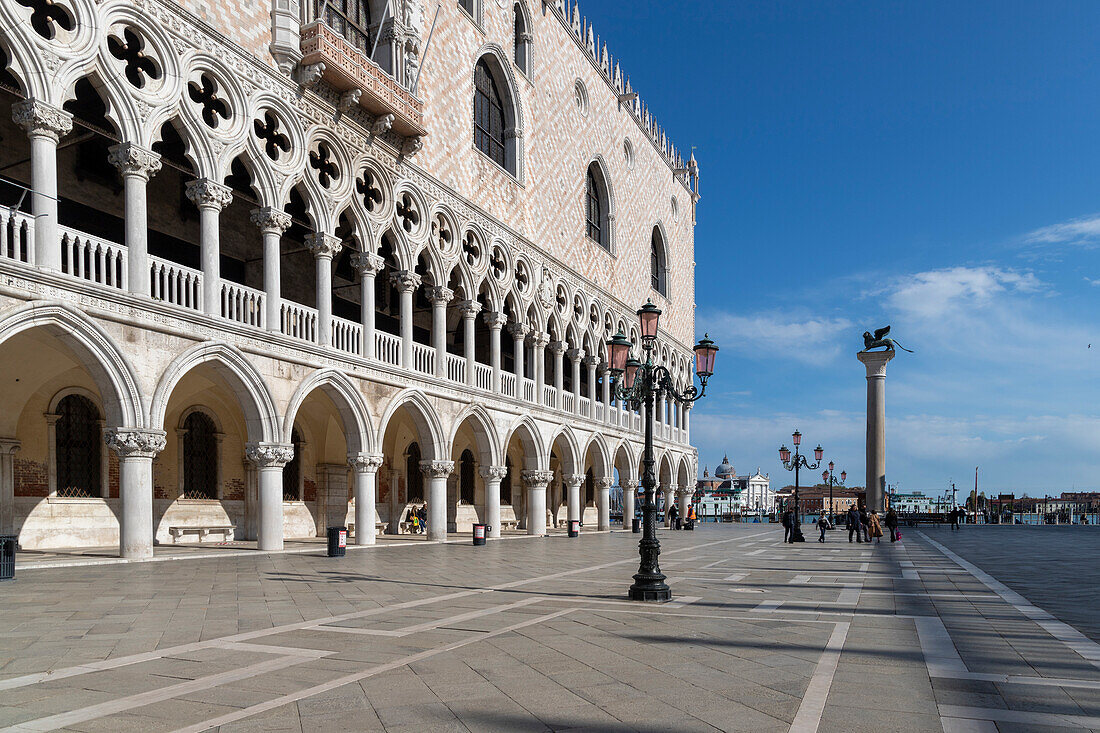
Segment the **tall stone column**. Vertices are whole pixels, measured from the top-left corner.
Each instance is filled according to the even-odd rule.
[[[447,326],[447,306],[454,296],[454,290],[441,286],[434,286],[428,290],[428,298],[432,306],[432,326],[431,335],[432,345],[435,352],[435,373],[437,377],[443,378],[447,377],[447,352],[446,348]]]
[[[424,460],[419,464],[424,475],[429,481],[427,504],[428,508],[428,538],[432,540],[445,541],[447,537],[447,481],[454,467],[454,461],[432,460]]]
[[[513,337],[513,350],[516,379],[516,397],[521,399],[523,394],[522,383],[525,374],[524,359],[526,345],[525,338],[530,329],[525,323],[518,322],[508,325],[508,331]]]
[[[679,494],[679,511],[681,518],[686,519],[689,508],[691,502],[691,498],[694,492],[687,486],[681,486]]]
[[[604,421],[608,424],[612,424],[611,407],[611,374],[607,363],[603,363],[601,372],[602,380],[602,402],[604,406]]]
[[[892,351],[881,351],[877,352],[858,352],[857,357],[866,367],[867,391],[866,446],[866,498],[868,511],[875,510],[883,513],[886,481],[885,432],[885,391],[886,365],[896,354]]]
[[[556,392],[557,408],[562,410],[564,403],[564,390],[563,386],[564,382],[563,363],[565,354],[568,349],[567,343],[563,341],[554,341],[549,346],[554,358],[554,387]]]
[[[391,281],[400,293],[400,324],[401,346],[401,366],[408,370],[413,370],[413,358],[412,354],[413,338],[413,294],[421,283],[421,278],[412,271],[405,270],[391,273]]]
[[[348,455],[348,464],[355,473],[354,498],[355,504],[355,524],[354,545],[374,545],[376,540],[376,529],[377,471],[383,462],[383,456],[364,453],[357,453]]]
[[[150,292],[148,248],[148,229],[146,192],[148,180],[161,169],[161,159],[159,154],[131,143],[123,143],[110,147],[108,161],[120,170],[124,183],[125,241],[128,252],[128,292],[149,296]]]
[[[599,357],[592,355],[588,355],[582,360],[587,369],[589,404],[589,410],[588,417],[594,419],[596,414],[595,407],[598,400],[596,392],[596,371],[600,361]]]
[[[258,475],[259,517],[257,532],[258,549],[267,551],[282,550],[284,545],[282,472],[285,465],[294,459],[294,446],[290,444],[270,443],[247,443],[245,456],[256,466]]]
[[[266,329],[271,332],[280,333],[282,329],[281,318],[281,236],[291,225],[292,221],[290,215],[279,209],[272,207],[254,208],[250,213],[251,222],[260,228],[262,237],[263,273],[263,281],[265,296],[265,311],[264,315]]]
[[[584,474],[567,474],[562,476],[562,483],[566,490],[567,498],[567,519],[570,521],[580,521],[582,516],[583,508],[581,501],[580,489],[585,479]]]
[[[14,455],[20,450],[21,442],[14,439],[0,439],[0,535],[16,535],[14,516]]]
[[[595,480],[596,496],[598,515],[598,531],[610,531],[610,488],[614,480],[609,477],[604,477]]]
[[[690,444],[690,412],[694,404],[689,402],[684,405],[683,420],[683,428],[684,432],[683,439],[683,444]]]
[[[459,305],[459,311],[463,322],[464,354],[466,365],[466,384],[471,387],[476,386],[476,379],[475,368],[476,362],[475,333],[476,317],[482,309],[482,305],[475,300],[464,300]]]
[[[658,484],[658,489],[663,499],[663,520],[666,527],[670,527],[670,520],[669,511],[672,505],[672,496],[675,489],[672,485],[663,482]]]
[[[527,514],[526,529],[528,535],[541,536],[546,534],[546,487],[553,478],[553,472],[540,470],[525,470],[521,473],[526,492],[526,504]]]
[[[325,233],[315,233],[306,237],[306,246],[315,258],[316,303],[318,312],[317,335],[317,344],[325,346],[332,345],[332,259],[342,251],[342,245],[339,239],[333,235]]]
[[[28,259],[37,266],[60,271],[62,262],[60,239],[58,231],[57,192],[57,147],[60,138],[72,130],[72,115],[60,109],[31,97],[12,106],[12,118],[29,136],[31,151],[31,183],[32,193],[31,204],[35,222],[33,250],[28,252]]]
[[[203,275],[202,308],[207,315],[221,316],[220,298],[221,294],[220,263],[220,230],[219,226],[220,212],[232,202],[232,192],[229,188],[210,179],[198,179],[187,183],[185,189],[186,196],[198,207],[200,214],[200,229],[201,267]]]
[[[487,312],[482,316],[490,330],[490,365],[492,372],[492,391],[498,395],[501,391],[501,331],[508,319],[503,312]]]
[[[545,351],[550,339],[549,334],[542,332],[537,332],[532,335],[533,359],[533,369],[535,385],[535,400],[536,404],[543,405],[543,396],[545,381]]]
[[[123,427],[108,429],[105,434],[106,445],[117,453],[119,459],[120,533],[120,556],[124,558],[152,558],[154,541],[152,464],[153,458],[166,447],[166,435],[164,431]]]
[[[580,414],[580,366],[585,354],[583,349],[574,348],[568,351],[567,355],[571,361],[572,368],[573,414]]]
[[[507,474],[507,466],[485,466],[480,469],[480,474],[484,480],[485,490],[485,502],[486,522],[489,526],[489,537],[499,538],[501,534],[500,501],[500,483]]]
[[[625,480],[620,478],[619,484],[623,492],[623,529],[630,529],[632,526],[632,520],[635,514],[635,502],[638,485],[636,481]]]
[[[362,336],[361,352],[365,359],[375,359],[375,327],[376,277],[384,265],[383,259],[378,255],[366,252],[353,252],[350,257],[350,265],[360,274],[361,320]]]

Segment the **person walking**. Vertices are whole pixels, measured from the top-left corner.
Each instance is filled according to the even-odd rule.
[[[884,519],[884,523],[890,532],[891,542],[896,542],[898,538],[898,517],[892,506],[886,513]]]
[[[957,531],[959,528],[959,516],[961,512],[957,507],[950,512],[950,516],[951,526],[952,531]]]
[[[680,528],[680,523],[679,510],[675,504],[670,507],[669,514],[669,520],[670,529],[676,530]]]
[[[880,539],[883,535],[883,533],[880,519],[876,510],[872,510],[869,517],[868,529],[871,537],[875,538],[876,542],[880,542]],[[871,541],[869,537],[868,541]]]
[[[817,523],[820,533],[819,542],[824,544],[826,531],[830,526],[829,520],[824,509],[820,513]]]
[[[870,528],[870,516],[865,506],[861,506],[859,512],[860,528],[861,526],[865,542],[870,542],[871,540],[869,532]]]
[[[858,509],[853,505],[848,509],[847,516],[848,537],[850,544],[853,540],[853,532],[855,537],[855,542],[862,543],[861,532],[861,519]]]
[[[784,529],[784,543],[790,542],[792,535],[792,514],[789,509],[784,511],[781,517],[781,523]]]

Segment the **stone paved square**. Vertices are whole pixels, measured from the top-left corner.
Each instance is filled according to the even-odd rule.
[[[486,545],[419,543],[351,550],[345,558],[327,558],[319,551],[20,570],[16,580],[0,587],[0,726],[10,731],[375,731],[528,731],[563,730],[662,731],[993,731],[1100,730],[1100,648],[1093,607],[1075,601],[1095,597],[1095,558],[1100,532],[1087,528],[968,527],[956,534],[940,528],[910,529],[900,544],[850,544],[840,532],[830,533],[826,544],[783,545],[774,525],[708,525],[693,532],[661,532],[662,564],[676,597],[666,605],[643,605],[624,600],[636,564],[636,536],[628,532],[505,538]],[[1067,581],[1081,592],[1067,601],[1056,590]]]

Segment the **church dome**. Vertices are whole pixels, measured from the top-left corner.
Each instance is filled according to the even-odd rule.
[[[721,479],[730,479],[735,477],[735,472],[733,467],[728,460],[728,456],[724,456],[723,461],[717,468],[715,473],[715,477]]]

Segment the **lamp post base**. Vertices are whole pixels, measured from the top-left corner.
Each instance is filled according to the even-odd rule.
[[[629,599],[636,601],[661,603],[670,601],[672,597],[671,589],[664,583],[665,576],[661,573],[655,576],[635,574],[635,583],[629,588]]]
[[[799,525],[796,525],[792,528],[790,540],[790,543],[794,543],[805,542],[805,538],[801,528]]]

